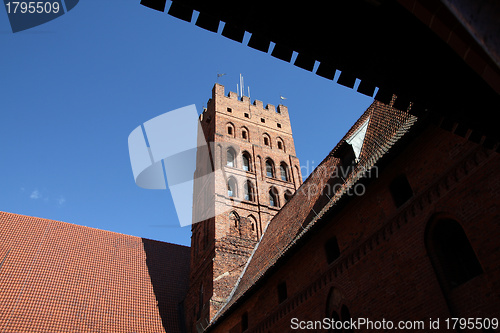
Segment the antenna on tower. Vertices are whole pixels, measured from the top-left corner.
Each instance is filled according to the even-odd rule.
[[[242,74],[240,72],[240,92],[239,96],[240,98],[244,96],[244,83]]]

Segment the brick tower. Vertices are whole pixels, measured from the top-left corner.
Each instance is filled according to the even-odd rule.
[[[216,169],[220,171],[203,183],[195,185],[193,203],[193,217],[198,213],[194,211],[211,212],[204,221],[192,224],[190,286],[184,305],[187,328],[189,332],[196,332],[205,327],[223,305],[230,294],[245,266],[248,259],[270,220],[289,199],[302,182],[299,161],[295,154],[294,142],[287,107],[280,105],[276,108],[268,104],[264,109],[262,101],[255,100],[251,105],[249,97],[244,96],[240,98],[232,91],[226,97],[223,85],[215,84],[206,108],[200,116],[200,121],[209,149],[198,149],[196,174],[201,175]]]

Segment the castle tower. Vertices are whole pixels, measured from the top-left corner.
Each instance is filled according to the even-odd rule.
[[[185,302],[185,314],[188,332],[196,332],[206,326],[225,302],[243,270],[248,259],[270,220],[289,199],[302,182],[299,161],[295,154],[294,142],[287,107],[280,105],[276,108],[272,105],[263,106],[263,102],[256,100],[252,104],[247,96],[240,97],[232,91],[226,97],[223,85],[215,84],[206,108],[200,116],[201,129],[210,149],[198,149],[196,174],[201,175],[214,170],[221,170],[202,184],[195,185],[193,203],[193,217],[196,210],[205,212],[209,211],[223,212],[192,225],[190,287]]]

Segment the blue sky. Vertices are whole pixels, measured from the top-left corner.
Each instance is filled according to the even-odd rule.
[[[227,73],[218,81],[234,92],[241,72],[246,86],[250,86],[251,98],[275,105],[280,104],[280,95],[288,98],[283,102],[289,109],[297,154],[305,170],[317,166],[374,99],[368,97],[246,46],[249,36],[241,44],[166,14],[141,6],[139,0],[82,0],[74,9],[59,18],[37,27],[13,35],[4,9],[0,9],[0,116],[2,127],[0,134],[0,210],[10,212],[58,220],[121,233],[186,245],[190,245],[190,227],[180,228],[169,191],[142,189],[135,185],[128,155],[127,138],[131,131],[142,123],[163,113],[194,103],[200,113],[209,98],[218,73]]]

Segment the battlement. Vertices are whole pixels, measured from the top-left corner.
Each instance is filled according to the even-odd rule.
[[[288,108],[280,103],[276,108],[274,104],[268,104],[264,107],[263,101],[258,100],[254,100],[252,104],[248,96],[242,96],[240,99],[237,92],[229,91],[226,97],[225,92],[225,87],[219,83],[215,83],[212,92],[212,100],[216,100],[217,97],[223,97],[238,101],[242,103],[242,105],[252,105],[257,109],[267,113],[272,112],[278,115],[282,115],[288,117]]]

